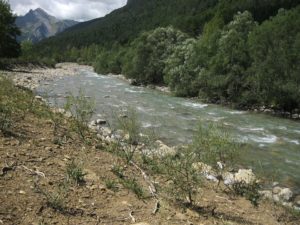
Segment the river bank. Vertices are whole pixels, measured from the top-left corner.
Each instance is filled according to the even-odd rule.
[[[77,65],[79,64],[67,63],[62,64],[58,64],[56,69],[50,69],[52,68],[44,69],[38,69],[28,70],[27,73],[18,71],[9,74],[14,80],[16,84],[32,89],[32,90],[38,87],[39,84],[42,83],[47,86],[49,81],[49,83],[55,79],[61,79],[67,76],[79,76],[81,70],[84,70],[92,72],[93,71],[92,67]],[[186,102],[185,105],[189,106],[196,107],[196,109],[201,109],[205,105],[197,105],[196,103],[192,103]],[[110,135],[105,135],[105,138],[109,139],[113,139],[113,135],[111,131],[107,131],[107,129],[104,131]],[[110,95],[104,94],[104,98],[108,98],[110,103],[113,99],[112,97],[113,93],[108,94]],[[138,90],[125,90],[126,92],[133,93],[137,92],[138,93],[142,91],[138,88]],[[125,81],[130,82],[123,77],[119,75],[120,76],[112,76]],[[261,140],[265,142],[270,140],[269,139],[262,137]],[[289,203],[292,198],[293,197],[289,197],[285,203]],[[223,118],[213,114],[214,118],[213,119]],[[278,184],[271,187],[279,189]],[[161,150],[165,145],[165,148],[170,148],[163,143]],[[250,129],[258,130],[256,128],[242,128],[245,129]],[[140,122],[145,123],[145,127],[149,125],[144,121]],[[65,94],[59,94],[59,96],[65,97]],[[63,89],[65,93],[67,88],[66,86]],[[267,195],[270,196],[274,196],[268,192]],[[84,81],[81,81],[80,84],[84,84]],[[138,107],[143,107],[139,103]],[[296,140],[290,140],[296,143]],[[140,108],[146,112],[144,108]],[[186,115],[184,116],[190,116],[184,112]],[[239,113],[241,112],[231,112],[234,113]],[[65,85],[69,85],[67,82]],[[64,112],[61,109],[60,112]],[[263,128],[259,128],[260,131]],[[279,193],[277,189],[276,193]],[[25,71],[26,67],[25,69],[21,71]]]
[[[292,112],[288,112],[283,110],[277,109],[273,107],[259,106],[236,107],[234,104],[227,101],[215,101],[202,99],[199,97],[185,97],[185,98],[194,100],[203,103],[219,105],[226,107],[233,108],[231,109],[241,110],[249,112],[260,113],[272,116],[284,118],[293,120],[294,121],[300,121],[300,109],[297,109]],[[121,74],[117,75],[113,74],[108,74],[108,75],[125,81],[134,86],[140,86],[149,88],[160,91],[163,93],[167,94],[172,95],[172,92],[169,87],[165,86],[160,86],[151,84],[146,86],[140,84],[135,80],[126,78],[126,76]]]
[[[115,148],[113,144],[102,136],[95,139],[93,135],[87,137],[91,140],[88,144],[81,140],[74,131],[70,130],[70,121],[59,114],[49,115],[47,107],[37,99],[33,103],[33,108],[21,120],[16,112],[13,125],[10,129],[14,136],[0,132],[0,201],[4,203],[0,205],[0,223],[5,224],[94,224],[133,224],[137,225],[164,224],[222,224],[226,223],[237,224],[281,224],[296,225],[300,220],[288,210],[268,201],[261,201],[259,207],[252,206],[245,198],[227,194],[225,187],[221,186],[219,190],[215,190],[215,184],[203,181],[200,193],[195,199],[196,207],[190,207],[175,200],[166,189],[170,182],[165,182],[164,176],[150,171],[146,165],[141,165],[144,170],[131,164],[127,164],[118,153],[122,148]],[[72,183],[70,170],[75,166],[76,171],[82,171],[84,183]],[[160,187],[155,198],[149,191],[149,179],[155,181],[156,186]],[[17,88],[3,97],[8,98],[12,101],[20,101],[13,96],[23,90]],[[137,195],[137,188],[141,188],[143,195]],[[31,99],[28,99],[29,107],[32,107]],[[127,185],[134,181],[135,186]],[[98,122],[103,125],[103,120]]]

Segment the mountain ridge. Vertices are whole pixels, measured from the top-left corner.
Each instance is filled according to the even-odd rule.
[[[18,41],[30,40],[34,43],[38,42],[44,39],[55,35],[74,25],[78,24],[78,21],[68,20],[61,20],[49,14],[41,8],[38,8],[34,10],[31,9],[28,13],[23,16],[19,16],[16,20],[16,24],[22,32],[21,36],[18,37]]]

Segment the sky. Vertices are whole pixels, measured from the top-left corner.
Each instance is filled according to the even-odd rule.
[[[41,8],[45,10],[49,14],[54,16],[60,19],[70,19],[82,22],[95,18],[102,17],[107,14],[113,10],[121,7],[126,4],[127,0],[9,0],[8,2],[10,3],[12,11],[19,16],[24,15],[31,9]]]

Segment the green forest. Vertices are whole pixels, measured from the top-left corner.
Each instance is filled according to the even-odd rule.
[[[185,97],[199,97],[202,101],[224,104],[229,104],[236,108],[249,109],[263,106],[277,110],[282,110],[290,112],[297,112],[300,108],[300,0],[141,0],[128,0],[127,5],[111,13],[105,17],[79,24],[56,36],[45,40],[33,46],[28,43],[22,43],[22,58],[29,60],[41,59],[52,63],[66,61],[70,61],[93,65],[97,73],[105,74],[110,73],[123,74],[128,78],[135,79],[137,83],[145,85],[152,84],[169,86],[174,95]]]

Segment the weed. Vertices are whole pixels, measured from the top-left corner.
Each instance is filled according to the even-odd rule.
[[[138,183],[135,178],[132,178],[128,179],[122,179],[121,182],[124,187],[130,190],[140,199],[141,199],[145,198],[145,194],[142,188]]]
[[[68,96],[67,101],[65,105],[65,110],[70,112],[72,116],[73,120],[72,123],[72,127],[82,140],[85,141],[86,137],[89,133],[89,129],[88,124],[90,121],[94,113],[95,109],[95,105],[93,100],[89,99],[85,96],[83,91],[80,89],[78,96],[74,96],[72,95]]]
[[[118,190],[118,186],[116,181],[109,179],[107,179],[106,178],[105,183],[106,188],[111,190],[115,192]]]
[[[66,210],[66,205],[65,201],[67,194],[68,190],[68,186],[64,183],[61,183],[55,190],[51,192],[42,190],[39,185],[35,183],[35,188],[36,192],[41,194],[46,198],[46,202],[47,206],[53,209],[58,211],[63,212]]]
[[[72,180],[73,181],[78,185],[83,184],[84,182],[84,176],[86,175],[83,171],[83,170],[78,163],[77,163],[73,160],[72,159],[71,164],[70,162],[67,166],[66,174],[67,172],[67,179],[68,181]]]
[[[111,170],[118,178],[123,179],[125,178],[124,172],[124,168],[118,165],[113,165],[112,169]]]

